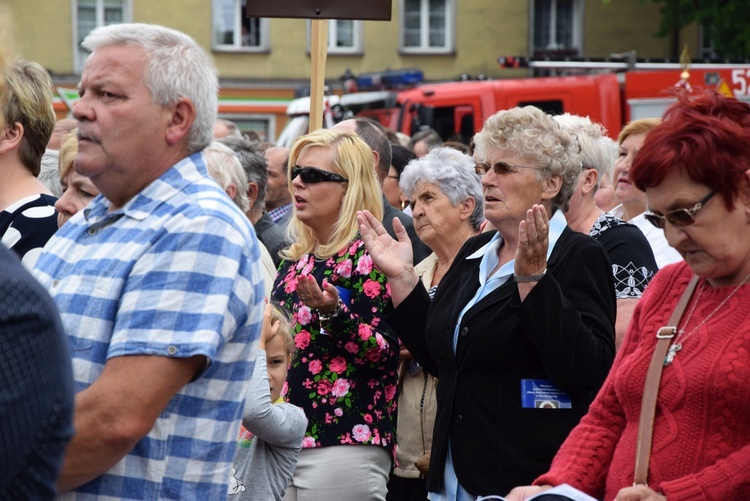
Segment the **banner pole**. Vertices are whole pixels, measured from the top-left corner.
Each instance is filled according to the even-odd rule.
[[[311,75],[310,98],[309,132],[316,130],[323,127],[323,107],[325,80],[325,71],[327,55],[328,31],[328,19],[312,19],[312,25],[311,48]]]

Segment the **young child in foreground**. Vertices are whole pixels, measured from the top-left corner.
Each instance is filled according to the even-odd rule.
[[[281,393],[286,378],[288,366],[295,348],[288,320],[282,312],[271,304],[266,304],[258,355],[245,397],[245,404],[241,431],[228,493],[236,499],[271,500],[281,500],[294,471],[306,429],[307,420],[303,410],[282,400]]]

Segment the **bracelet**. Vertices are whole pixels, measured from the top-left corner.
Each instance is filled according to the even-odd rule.
[[[545,275],[548,269],[546,268],[537,274],[529,275],[523,276],[525,275],[518,275],[514,273],[513,276],[515,281],[520,283],[533,282],[537,282],[541,280]]]
[[[343,310],[343,304],[340,297],[335,309],[329,313],[325,313],[318,311],[319,321],[324,322],[328,322],[335,318],[339,316]]]

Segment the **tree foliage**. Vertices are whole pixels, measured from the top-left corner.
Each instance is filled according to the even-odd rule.
[[[662,5],[661,10],[662,18],[659,35],[664,37],[677,29],[683,28],[695,22],[703,26],[713,45],[715,52],[725,57],[750,57],[750,0],[651,0]],[[610,3],[614,0],[601,0],[606,4]],[[647,0],[641,0],[642,4]]]
[[[674,29],[680,29],[694,22],[704,26],[716,52],[726,57],[747,57],[750,53],[750,2],[746,0],[653,0],[664,5],[661,7],[662,19],[660,34],[665,35],[669,33]]]

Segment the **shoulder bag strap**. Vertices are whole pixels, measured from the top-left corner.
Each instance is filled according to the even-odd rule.
[[[652,441],[652,435],[656,404],[662,371],[667,351],[677,331],[679,322],[696,287],[699,277],[695,274],[691,279],[670,318],[668,324],[657,331],[657,343],[648,370],[645,382],[640,415],[636,453],[634,485],[647,485],[648,470]]]

